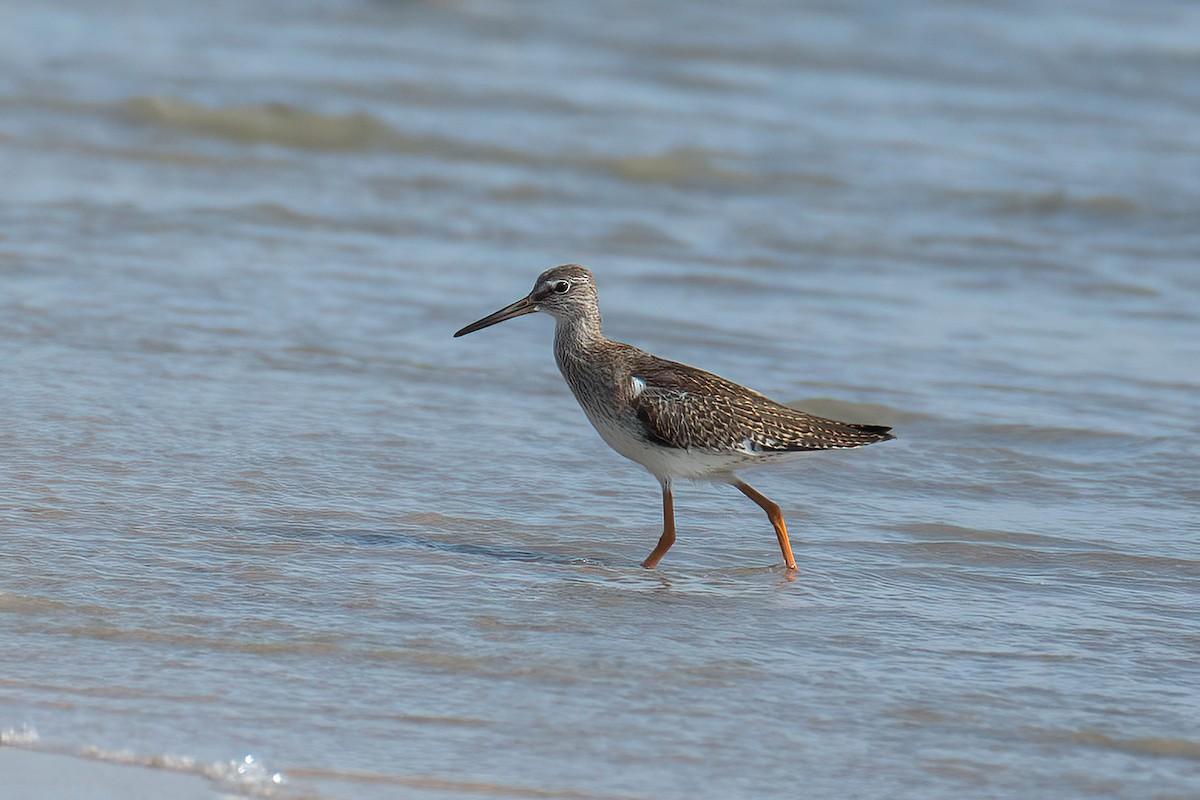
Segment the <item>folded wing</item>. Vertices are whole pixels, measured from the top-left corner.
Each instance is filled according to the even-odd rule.
[[[632,364],[634,379],[641,382],[632,402],[649,440],[661,446],[683,449],[720,450],[739,450],[751,453],[789,452],[852,448],[894,438],[888,427],[835,421],[813,415],[779,404],[756,392],[697,368],[653,357],[639,351]]]

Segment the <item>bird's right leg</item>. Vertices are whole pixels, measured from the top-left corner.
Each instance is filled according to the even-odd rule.
[[[780,548],[786,568],[790,573],[797,570],[784,519],[780,507],[748,485],[740,480],[734,479],[731,484],[757,504],[765,511],[775,530]]]
[[[669,480],[663,480],[662,485],[663,507],[663,532],[657,544],[653,550],[642,563],[642,566],[648,569],[653,569],[659,562],[675,541],[675,526],[671,485]]]

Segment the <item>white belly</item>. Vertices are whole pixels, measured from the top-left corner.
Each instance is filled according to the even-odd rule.
[[[702,450],[696,449],[687,450],[664,447],[649,442],[626,427],[608,418],[588,414],[588,418],[606,443],[619,454],[640,464],[661,481],[670,478],[697,479],[722,479],[731,474],[735,469],[748,466],[763,458],[749,453]]]

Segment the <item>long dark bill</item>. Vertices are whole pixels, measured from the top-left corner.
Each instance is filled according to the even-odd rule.
[[[462,328],[454,334],[454,338],[463,336],[504,321],[538,311],[536,304],[527,296],[481,319]]]

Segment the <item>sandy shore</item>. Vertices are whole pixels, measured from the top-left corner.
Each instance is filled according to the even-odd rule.
[[[44,752],[9,746],[0,746],[0,774],[3,786],[2,796],[27,800],[213,800],[228,796],[219,792],[212,783],[200,775],[136,765],[126,765],[78,756]]]

